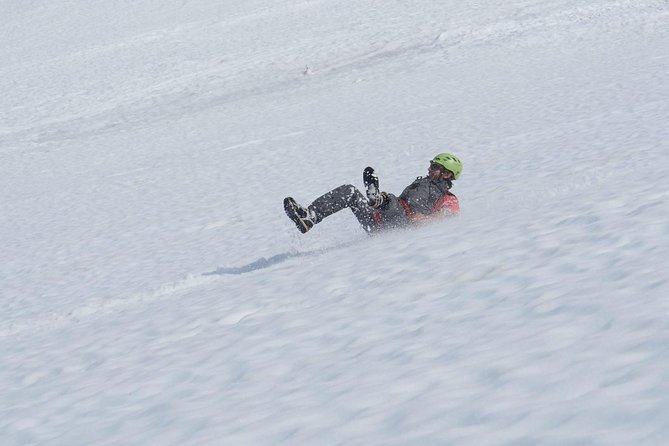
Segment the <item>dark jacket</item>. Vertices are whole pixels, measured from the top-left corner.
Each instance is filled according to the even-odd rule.
[[[452,215],[456,215],[459,211],[459,203],[457,197],[449,191],[452,185],[450,180],[433,180],[428,177],[419,177],[406,188],[398,198],[392,194],[387,194],[387,203],[374,214],[374,221],[381,226],[401,226],[411,223],[416,223],[433,220],[435,218]]]

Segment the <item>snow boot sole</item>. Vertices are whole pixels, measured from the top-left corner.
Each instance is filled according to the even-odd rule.
[[[308,217],[303,207],[298,204],[292,197],[288,197],[284,199],[284,209],[287,216],[294,222],[298,229],[302,233],[306,233],[312,228],[314,224],[312,220]]]

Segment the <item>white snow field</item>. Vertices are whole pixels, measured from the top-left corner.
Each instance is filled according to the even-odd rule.
[[[0,445],[667,445],[669,441],[669,5],[666,0],[288,0],[92,1],[1,0],[0,15]],[[462,215],[423,227],[368,237],[348,210],[332,216],[303,236],[283,214],[282,199],[290,195],[305,204],[342,183],[362,187],[362,169],[375,166],[384,191],[400,193],[440,151],[461,156],[465,170],[452,189],[460,199]]]

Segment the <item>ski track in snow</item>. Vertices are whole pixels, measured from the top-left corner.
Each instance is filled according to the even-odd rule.
[[[333,250],[339,250],[351,246],[355,241],[340,245],[308,251],[295,251],[277,254],[268,258],[262,257],[246,265],[230,267],[220,267],[215,270],[197,274],[188,274],[183,279],[161,286],[154,291],[134,294],[127,297],[98,299],[90,298],[81,305],[68,311],[45,314],[33,319],[21,319],[17,321],[5,320],[0,326],[0,338],[7,337],[25,332],[34,333],[62,328],[69,325],[82,323],[93,319],[113,315],[131,309],[137,310],[138,307],[146,306],[160,300],[177,298],[180,293],[191,291],[195,288],[224,280],[223,276],[246,274],[271,267],[291,259],[305,257],[311,257],[324,254]],[[228,315],[225,320],[237,322],[247,315],[254,314],[254,310]]]
[[[214,282],[217,278],[188,275],[184,279],[160,287],[154,291],[145,293],[139,293],[125,297],[100,299],[88,298],[81,305],[64,312],[56,312],[45,314],[33,319],[21,319],[17,321],[5,320],[0,327],[0,338],[24,333],[33,334],[40,332],[62,328],[72,324],[76,324],[93,319],[118,313],[128,309],[143,306],[159,300],[174,298],[178,293],[195,288],[204,284]]]
[[[82,304],[65,311],[46,313],[30,319],[23,318],[18,320],[6,319],[0,325],[0,339],[20,334],[30,335],[50,330],[56,330],[72,325],[82,324],[101,317],[109,317],[128,310],[135,311],[154,303],[167,299],[175,299],[181,294],[205,285],[213,284],[225,280],[224,276],[245,274],[268,268],[294,258],[309,257],[324,254],[333,250],[344,249],[353,243],[351,243],[308,251],[293,251],[274,255],[268,258],[262,257],[245,265],[229,267],[220,267],[215,270],[196,274],[188,274],[182,279],[165,284],[152,291],[132,294],[128,296],[115,298],[88,298],[83,300]],[[224,319],[231,324],[236,323],[244,317],[255,312],[249,310],[238,313],[231,313]]]

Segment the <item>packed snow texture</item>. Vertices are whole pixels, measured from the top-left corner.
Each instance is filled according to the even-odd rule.
[[[357,0],[133,1],[1,1],[0,6],[0,353],[0,444],[13,445],[664,445],[669,437],[669,180],[669,3],[665,0],[361,1]],[[283,214],[282,199],[290,195],[305,204],[339,184],[361,185],[364,166],[375,166],[384,190],[397,193],[426,170],[430,157],[445,150],[459,155],[466,167],[452,190],[461,199],[462,215],[423,227],[368,237],[348,210],[334,215],[303,236]]]

